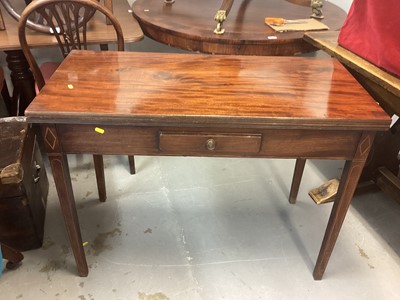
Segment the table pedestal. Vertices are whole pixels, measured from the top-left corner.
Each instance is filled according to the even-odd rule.
[[[11,80],[14,87],[12,94],[9,110],[9,114],[14,116],[19,114],[19,116],[24,115],[25,110],[36,95],[35,90],[35,85],[33,76],[29,68],[29,66],[22,51],[23,50],[12,50],[4,52],[7,54],[6,60],[9,68],[11,72]]]

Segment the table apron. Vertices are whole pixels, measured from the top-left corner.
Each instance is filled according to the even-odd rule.
[[[93,125],[57,124],[56,127],[43,125],[44,139],[47,145],[54,143],[54,138],[58,139],[60,147],[53,149],[48,149],[48,153],[76,153],[109,154],[160,155],[193,156],[249,157],[298,158],[353,159],[362,131],[356,130],[320,130],[290,129],[265,129],[190,127],[169,127],[151,126],[145,127],[110,125]]]

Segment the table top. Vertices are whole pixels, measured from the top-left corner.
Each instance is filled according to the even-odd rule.
[[[172,4],[167,4],[161,0],[137,0],[132,4],[132,9],[145,34],[155,40],[175,47],[187,50],[218,54],[265,55],[289,55],[314,51],[317,49],[302,39],[304,31],[278,33],[264,23],[264,17],[281,17],[287,19],[304,19],[309,18],[312,12],[310,5],[310,0],[270,0],[234,1],[231,9],[222,26],[225,30],[225,34],[217,35],[213,32],[217,24],[214,17],[222,2],[213,0],[194,0],[176,1]],[[340,29],[346,17],[346,12],[332,3],[324,1],[323,13],[325,18],[320,21],[333,30]]]
[[[233,126],[267,128],[292,128],[362,130],[384,130],[388,128],[390,119],[379,106],[355,80],[339,62],[330,58],[278,57],[260,56],[236,56],[165,53],[107,52],[74,50],[63,62],[59,68],[27,109],[25,113],[29,122],[41,123],[116,124],[183,126]]]
[[[391,74],[369,62],[356,54],[338,45],[338,41],[339,31],[328,31],[326,32],[312,32],[305,34],[304,39],[319,48],[325,51],[329,54],[336,57],[338,59],[343,63],[368,78],[377,83],[396,96],[400,98],[400,78]]]
[[[141,30],[139,25],[132,15],[130,11],[129,3],[125,0],[113,1],[113,12],[120,23],[123,31],[125,43],[134,42],[143,39],[143,33]],[[88,27],[88,39],[89,43],[98,44],[105,43],[111,43],[116,41],[115,31],[112,26],[106,24],[105,18],[100,14],[96,14]],[[13,19],[8,14],[2,6],[1,6],[6,28],[6,31],[0,31],[0,51],[21,49],[18,37],[18,23]],[[57,45],[57,41],[52,35],[48,35],[27,29],[27,35],[28,43],[33,47],[49,47]],[[14,8],[17,12],[21,13],[24,7],[24,1],[20,0],[21,1],[13,1]]]

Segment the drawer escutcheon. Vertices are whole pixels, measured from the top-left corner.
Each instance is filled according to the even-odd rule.
[[[216,146],[216,143],[214,139],[211,138],[207,140],[206,145],[207,149],[211,151],[214,150],[215,150]]]

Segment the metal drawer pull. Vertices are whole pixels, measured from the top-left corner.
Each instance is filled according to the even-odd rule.
[[[206,142],[206,148],[211,151],[214,150],[215,150],[216,146],[216,144],[215,140],[211,138],[212,139],[208,139]]]

